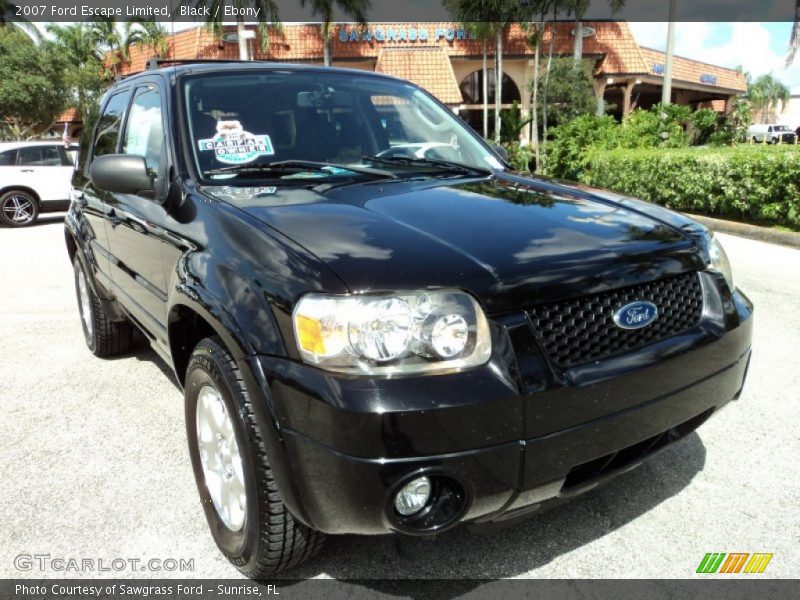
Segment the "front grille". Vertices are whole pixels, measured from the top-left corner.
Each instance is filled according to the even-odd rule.
[[[528,311],[537,339],[553,363],[563,367],[571,367],[634,350],[685,331],[698,324],[701,318],[703,305],[701,284],[697,273],[691,272],[656,281],[584,297],[536,306]],[[630,330],[621,329],[613,321],[613,313],[623,306],[634,301],[650,301],[658,307],[658,317],[654,322],[640,329]]]

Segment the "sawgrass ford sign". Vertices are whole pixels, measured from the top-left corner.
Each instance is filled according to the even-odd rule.
[[[408,28],[400,26],[394,27],[383,26],[372,28],[349,28],[343,27],[338,30],[338,37],[341,42],[361,42],[418,41],[459,40],[476,39],[475,34],[464,28],[449,28],[445,27],[432,29],[415,27]]]

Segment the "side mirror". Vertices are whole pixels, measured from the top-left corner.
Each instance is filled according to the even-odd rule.
[[[503,161],[508,162],[508,153],[504,146],[494,143],[490,145],[495,152],[495,153],[501,157]]]
[[[89,172],[89,176],[94,186],[100,190],[116,193],[138,194],[147,193],[152,194],[154,186],[153,178],[148,171],[144,157],[135,155],[112,154],[98,157],[93,160]]]

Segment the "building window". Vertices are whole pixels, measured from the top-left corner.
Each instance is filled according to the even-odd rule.
[[[482,86],[483,74],[481,68],[471,73],[462,80],[459,87],[465,104],[483,104],[482,95]],[[510,77],[504,73],[502,80],[502,93],[501,104],[510,104],[516,101],[521,103],[521,96],[518,87]],[[488,77],[488,103],[495,103],[495,69],[488,69],[487,73]]]

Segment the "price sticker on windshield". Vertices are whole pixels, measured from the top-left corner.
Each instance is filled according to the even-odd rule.
[[[214,152],[216,160],[222,163],[234,165],[250,163],[262,156],[270,156],[275,154],[273,146],[269,135],[263,134],[253,134],[244,130],[239,120],[217,121],[217,135],[213,138],[198,141],[198,146],[200,151]]]

